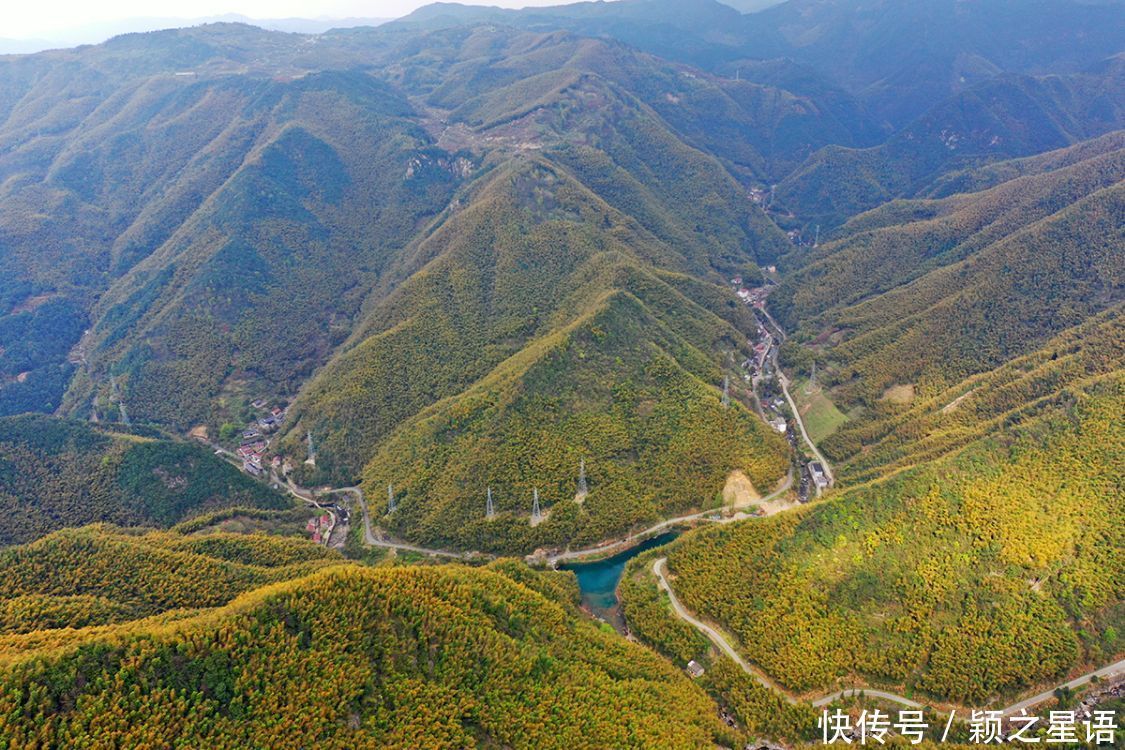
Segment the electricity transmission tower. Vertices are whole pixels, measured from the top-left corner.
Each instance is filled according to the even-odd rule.
[[[307,440],[307,457],[304,463],[310,466],[315,466],[316,458],[312,432],[310,431],[306,434]]]
[[[495,514],[493,500],[490,485],[487,489],[486,508],[486,518],[490,519],[494,517]]]
[[[532,525],[536,525],[542,520],[542,516],[537,487],[533,492],[533,504],[531,521]]]

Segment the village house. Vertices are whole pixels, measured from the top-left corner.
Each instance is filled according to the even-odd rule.
[[[821,463],[815,461],[808,464],[811,478],[818,491],[825,489],[831,484]]]

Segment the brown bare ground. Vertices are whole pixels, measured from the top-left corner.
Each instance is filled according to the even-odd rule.
[[[915,394],[915,386],[912,384],[896,384],[886,389],[882,396],[882,400],[886,400],[898,404],[909,404],[914,400]]]
[[[756,504],[761,497],[749,479],[742,471],[736,470],[729,475],[723,490],[723,497],[724,505],[736,509],[747,507]]]

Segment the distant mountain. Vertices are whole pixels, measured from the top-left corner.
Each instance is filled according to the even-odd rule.
[[[35,39],[0,39],[0,54],[26,54],[87,44],[99,44],[115,36],[197,26],[215,23],[243,23],[265,29],[291,33],[320,34],[332,29],[365,26],[377,26],[392,19],[371,17],[315,18],[282,18],[260,19],[232,13],[223,15],[191,18],[163,17],[134,17],[111,22],[88,23],[78,27],[57,29]]]
[[[99,47],[19,59],[10,66],[3,135],[14,147],[0,157],[0,174],[11,175],[1,216],[6,317],[12,340],[9,389],[31,390],[12,411],[60,404],[54,388],[67,384],[61,410],[77,416],[119,414],[184,430],[239,420],[248,401],[263,393],[295,400],[283,448],[303,456],[306,433],[317,440],[317,479],[366,480],[374,495],[385,479],[400,487],[402,533],[525,553],[542,544],[596,538],[675,509],[709,504],[734,470],[767,487],[785,473],[784,444],[741,405],[719,408],[724,369],[744,357],[752,321],[730,292],[716,285],[737,274],[751,278],[790,246],[738,182],[766,170],[769,132],[809,111],[802,97],[684,69],[611,41],[473,27],[422,31],[394,27],[333,32],[311,47],[301,38],[234,24],[121,37]],[[409,466],[379,463],[392,477],[367,470],[389,441],[418,441],[438,408],[446,416],[460,413],[484,393],[505,401],[526,390],[542,394],[474,427],[446,458],[457,492]],[[483,516],[476,465],[489,441],[501,519],[453,539],[418,525],[440,515]],[[584,457],[600,489],[581,505],[564,495]],[[540,456],[506,448],[533,426],[544,429]],[[537,484],[555,513],[532,528],[528,497]],[[764,140],[731,137],[760,117],[770,126]],[[570,393],[577,421],[553,422],[561,394]],[[47,92],[87,91],[77,106]],[[325,59],[337,69],[309,71]],[[55,247],[54,261],[34,248]]]
[[[834,334],[834,344],[822,352],[834,364],[825,381],[835,384],[844,403],[874,405],[888,386],[910,383],[921,393],[932,391],[1031,351],[1056,332],[1079,323],[1122,299],[1122,226],[1119,221],[1125,165],[1121,132],[1097,141],[1097,147],[1075,146],[1082,158],[1067,159],[1064,152],[1045,158],[1042,170],[1005,170],[1011,178],[975,193],[960,193],[936,200],[897,201],[850,220],[837,239],[808,254],[796,254],[786,260],[795,266],[776,295],[776,313],[814,338]]]
[[[792,0],[747,17],[742,32],[758,57],[789,56],[828,73],[849,90],[856,93],[875,114],[898,128],[906,124],[938,101],[1001,73],[1041,74],[1048,72],[1075,72],[1121,51],[1120,35],[1113,31],[1125,22],[1125,7],[1120,3],[1086,3],[1075,0],[984,0],[968,3],[951,0]]]
[[[926,190],[928,185],[950,173],[987,162],[1043,152],[1073,144],[1120,127],[1125,120],[1125,67],[1117,57],[1085,73],[1043,77],[1003,76],[984,82],[942,102],[876,148],[852,149],[830,146],[813,155],[778,185],[777,203],[797,214],[805,224],[815,222],[830,226],[895,198],[912,196]]]
[[[565,28],[584,35],[612,37],[659,55],[713,69],[739,59],[789,58],[812,67],[857,97],[879,122],[893,128],[903,127],[938,101],[1004,72],[1037,75],[1049,72],[1075,72],[1121,51],[1119,28],[1125,21],[1125,6],[1118,2],[1088,3],[1077,0],[983,0],[969,4],[952,0],[790,0],[745,16],[716,0],[693,0],[688,5],[670,0],[623,0],[611,3],[583,3],[515,11],[440,3],[422,8],[400,22],[435,26],[487,22],[538,30]]]
[[[756,12],[783,2],[785,0],[721,0],[725,4],[730,6],[743,13],[749,13]]]
[[[0,58],[0,538],[0,737],[16,745],[89,745],[712,748],[817,741],[814,695],[870,683],[930,705],[991,706],[1121,658],[1125,356],[1125,95],[1119,30],[1123,4],[1055,0],[791,0],[748,15],[713,0],[622,0],[513,11],[442,3],[385,25],[288,34],[238,22],[121,35],[99,45]],[[347,555],[287,535],[307,511],[176,433],[235,438],[265,403],[288,406],[269,444],[294,482],[336,499]],[[619,590],[632,644],[579,611],[574,575],[490,555],[550,554],[648,534],[689,513],[699,526],[630,560]],[[667,585],[698,615],[722,625],[757,671],[743,670],[668,604]],[[786,332],[775,360],[753,304],[763,298]],[[810,453],[831,461],[835,483],[809,499]],[[674,575],[658,587],[655,558]]]

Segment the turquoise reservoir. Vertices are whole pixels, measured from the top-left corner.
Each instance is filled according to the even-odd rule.
[[[625,566],[630,559],[645,551],[668,543],[679,535],[679,531],[669,531],[647,540],[614,556],[593,562],[561,565],[560,569],[573,571],[578,580],[583,605],[594,614],[602,618],[621,631],[625,625],[619,609],[616,590]]]

